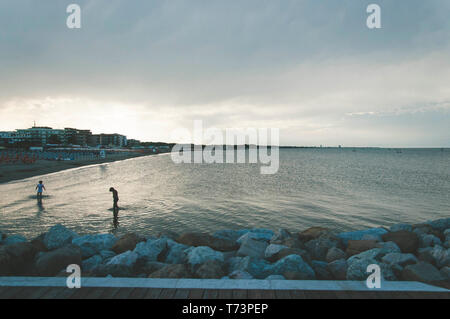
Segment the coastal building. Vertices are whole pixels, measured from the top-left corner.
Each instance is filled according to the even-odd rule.
[[[113,134],[92,134],[91,138],[90,139],[90,144],[94,146],[113,146],[122,147],[127,146],[127,140],[126,136],[115,133]]]
[[[64,144],[68,144],[86,146],[90,144],[92,133],[90,130],[82,130],[74,128],[64,128]]]
[[[64,130],[60,129],[54,129],[50,127],[45,127],[33,126],[32,128],[26,129],[20,129],[16,130],[17,134],[23,138],[23,141],[28,142],[32,145],[39,146],[45,145],[50,143],[53,144],[59,144],[64,142]]]

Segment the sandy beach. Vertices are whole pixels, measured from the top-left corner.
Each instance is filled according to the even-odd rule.
[[[16,180],[24,179],[30,177],[43,175],[60,171],[73,168],[89,165],[112,162],[142,156],[151,155],[154,153],[145,153],[137,152],[134,154],[108,154],[108,157],[104,159],[82,160],[64,161],[59,161],[39,160],[32,164],[16,163],[14,164],[10,163],[0,164],[0,184]]]

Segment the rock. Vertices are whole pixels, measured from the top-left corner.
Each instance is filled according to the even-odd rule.
[[[434,258],[432,254],[433,247],[427,247],[425,248],[419,248],[417,252],[417,256],[420,261],[424,261],[428,263],[434,263]]]
[[[448,267],[443,267],[440,271],[441,274],[445,279],[450,280],[450,267],[446,266]]]
[[[131,270],[133,269],[139,257],[139,256],[136,252],[132,251],[128,251],[121,254],[119,254],[110,259],[106,264],[107,265],[121,265],[127,267]]]
[[[431,251],[431,255],[433,259],[433,264],[437,266],[439,269],[443,267],[450,266],[450,249],[444,249],[443,247],[439,246],[434,246]]]
[[[238,256],[248,256],[256,258],[264,258],[265,254],[265,251],[268,246],[268,242],[252,239],[251,237],[247,237],[242,240],[241,245],[237,253]]]
[[[346,246],[348,242],[350,240],[362,240],[363,236],[366,235],[370,235],[381,236],[389,232],[383,228],[370,228],[372,229],[360,230],[361,231],[344,232],[337,235],[337,237],[341,238],[343,241]]]
[[[369,273],[367,273],[367,267],[372,264],[374,264],[378,265],[378,262],[374,259],[370,258],[366,258],[364,259],[355,259],[350,263],[348,263],[347,273],[346,278],[348,280],[356,280],[360,281],[362,280],[366,280],[369,275]]]
[[[398,281],[397,276],[393,268],[393,266],[397,267],[398,266],[401,273],[401,267],[397,265],[393,265],[382,263],[379,264],[380,267],[382,278],[383,279],[387,281]]]
[[[35,270],[37,275],[42,276],[51,276],[55,275],[61,271],[66,269],[68,265],[75,264],[81,266],[82,262],[81,255],[81,251],[78,246],[69,244],[70,245],[65,246],[49,252],[44,252],[39,255],[36,261],[35,266]]]
[[[116,254],[120,254],[129,250],[134,250],[137,244],[145,240],[141,237],[133,233],[128,233],[123,236],[117,240],[110,250],[114,251]]]
[[[247,272],[257,279],[263,279],[272,274],[272,268],[274,267],[265,260],[252,258],[248,257],[235,257],[230,259],[228,263],[229,265],[229,272],[232,273],[235,271],[242,271]]]
[[[96,235],[89,235],[77,237],[72,240],[72,244],[79,246],[81,250],[83,258],[88,258],[96,254],[98,254],[103,250],[111,250],[115,243],[116,243],[117,239],[114,235],[110,234],[100,234]]]
[[[295,249],[305,249],[305,246],[295,235],[284,240],[283,241],[281,244],[290,248]]]
[[[446,279],[441,275],[438,269],[437,269],[432,265],[428,263],[422,261],[416,264],[409,265],[404,268],[402,272],[402,280],[409,281],[418,281],[426,283],[431,283],[441,281]]]
[[[167,251],[167,238],[161,238],[159,239],[149,239],[146,241],[138,243],[133,251],[138,255],[138,259],[144,262],[155,261],[162,261],[166,251]]]
[[[301,241],[305,242],[316,239],[322,236],[330,233],[330,231],[328,228],[318,227],[311,227],[303,231],[298,234],[298,239]]]
[[[31,240],[30,244],[31,243],[33,245],[37,252],[40,252],[47,251],[47,248],[44,243],[45,233],[44,233]]]
[[[217,279],[221,278],[226,275],[224,269],[224,263],[217,260],[208,260],[203,264],[199,266],[195,273],[195,274],[198,278],[207,279]]]
[[[401,253],[401,251],[397,244],[396,244],[393,242],[381,242],[377,244],[377,248],[381,248],[381,252],[385,254],[390,253]]]
[[[183,233],[177,240],[177,242],[188,246],[193,246],[197,247],[202,246],[206,246],[219,251],[229,251],[236,250],[238,247],[237,242],[227,239],[215,237],[208,234],[200,233]]]
[[[332,276],[333,279],[338,280],[345,280],[346,278],[348,265],[345,259],[339,259],[328,264],[327,267],[328,270]]]
[[[431,234],[422,234],[424,235],[420,235],[419,238],[420,242],[419,247],[423,248],[428,247],[432,247],[436,245],[440,245],[442,244],[441,240],[437,237]]]
[[[289,247],[283,249],[278,253],[272,256],[271,260],[269,261],[274,262],[275,262],[287,256],[295,254],[301,256],[303,260],[307,262],[308,264],[311,260],[311,258],[309,254],[306,250],[290,248]]]
[[[273,269],[273,275],[283,275],[286,279],[291,280],[311,280],[315,279],[315,274],[313,269],[305,262],[303,260],[300,256],[296,255],[289,255],[278,261],[274,264]]]
[[[60,248],[72,242],[72,240],[78,236],[76,233],[68,229],[64,226],[60,224],[56,224],[55,226],[51,227],[49,231],[45,235],[44,240],[44,244],[49,251],[55,249]]]
[[[234,242],[236,242],[241,236],[250,231],[249,229],[245,229],[243,230],[224,230],[218,231],[213,234],[213,237],[224,239]]]
[[[269,260],[270,261],[274,261],[276,258],[277,254],[278,254],[284,249],[288,248],[287,246],[275,244],[271,244],[267,246],[267,247],[264,254],[265,259]]]
[[[308,241],[305,245],[307,250],[311,256],[313,260],[325,260],[328,252],[332,247],[337,247],[337,242],[325,237],[319,237],[319,238],[312,240]]]
[[[377,247],[377,241],[373,240],[349,240],[346,252],[347,255],[350,256],[356,255],[360,253]]]
[[[247,238],[249,239],[253,239],[253,240],[266,242],[268,243],[274,235],[274,232],[270,230],[262,229],[254,229],[249,232],[243,235],[239,238],[238,237],[237,243],[241,245]]]
[[[191,272],[190,271],[188,266],[184,264],[172,264],[164,267],[152,273],[147,277],[150,278],[192,278],[193,276]]]
[[[109,250],[102,250],[101,252],[100,250],[100,255],[104,261],[108,260],[116,255],[117,254],[113,251]]]
[[[328,269],[328,265],[326,262],[318,261],[312,261],[311,264],[312,268],[314,271],[317,279],[320,280],[330,280],[334,278],[332,276]]]
[[[347,257],[346,253],[340,249],[336,247],[331,247],[328,251],[325,259],[328,263],[332,262],[336,260],[342,259],[346,259]]]
[[[371,241],[382,242],[382,239],[380,235],[366,234],[362,237],[362,239],[360,240]]]
[[[353,261],[357,260],[368,259],[373,259],[379,261],[380,261],[383,256],[387,254],[380,248],[375,248],[370,250],[369,250],[353,256],[347,259],[347,263],[350,265]]]
[[[143,264],[139,265],[139,267],[138,272],[141,273],[148,275],[147,276],[152,273],[163,268],[169,264],[164,263],[160,262],[152,261],[150,262],[146,262]]]
[[[288,230],[284,229],[279,229],[272,237],[270,241],[271,244],[282,244],[284,240],[288,239],[288,238],[292,237],[292,235]]]
[[[398,265],[402,267],[403,267],[410,264],[414,264],[418,262],[418,259],[412,254],[394,253],[391,253],[387,254],[381,259],[383,263],[394,265]]]
[[[408,224],[396,224],[390,227],[390,229],[391,232],[396,232],[402,230],[411,232],[413,229],[412,225]]]
[[[434,229],[439,231],[443,231],[450,228],[450,218],[442,218],[444,219],[439,219],[434,221],[430,221],[426,223],[429,225]]]
[[[236,270],[231,273],[230,273],[228,277],[231,279],[253,279],[253,276],[247,272],[246,271]]]
[[[191,267],[192,271],[195,271],[197,267],[209,260],[216,260],[220,262],[224,262],[224,257],[222,253],[220,252],[215,251],[209,247],[203,246],[199,247],[196,247],[192,249],[188,252],[188,262]]]
[[[18,243],[27,242],[27,239],[24,237],[20,235],[13,235],[5,238],[2,243],[4,245],[10,245]]]
[[[95,267],[99,266],[103,261],[103,258],[99,255],[94,255],[88,259],[84,260],[81,265],[83,273],[84,272],[88,272],[92,271]]]
[[[403,253],[415,253],[419,247],[419,240],[418,236],[414,232],[406,231],[401,230],[401,231],[387,233],[381,236],[385,242],[391,241],[397,244]]]
[[[169,249],[165,259],[165,262],[169,264],[183,264],[187,262],[187,253],[185,252],[189,247],[185,245],[176,243],[174,242],[173,244],[169,244],[169,240],[168,243]]]
[[[34,246],[31,243],[21,242],[0,247],[0,276],[25,275],[28,270],[29,266],[32,265],[33,260],[37,252]]]
[[[264,279],[269,280],[286,280],[286,278],[284,276],[280,275],[271,275],[266,278]]]

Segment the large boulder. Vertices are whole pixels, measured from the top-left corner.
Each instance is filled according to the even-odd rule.
[[[172,264],[183,264],[187,262],[187,255],[186,251],[189,247],[185,245],[174,242],[174,241],[169,240],[167,241],[168,249],[165,259],[165,263]]]
[[[245,229],[241,230],[221,230],[214,233],[213,236],[214,237],[222,239],[225,239],[234,242],[236,242],[241,236],[250,231],[249,229]]]
[[[269,260],[270,261],[275,261],[276,258],[280,252],[284,249],[288,249],[288,247],[283,245],[275,244],[271,244],[267,246],[267,247],[264,254],[265,259]]]
[[[25,275],[29,267],[32,263],[37,251],[36,249],[31,243],[21,242],[17,243],[0,247],[0,276]]]
[[[427,283],[439,282],[446,279],[442,275],[437,268],[430,264],[425,262],[419,262],[419,263],[406,266],[402,272],[402,279],[406,281],[417,281]]]
[[[382,228],[372,228],[364,230],[347,232],[340,233],[336,236],[340,238],[341,238],[345,245],[347,245],[348,241],[351,240],[362,240],[362,238],[366,235],[374,235],[381,236],[387,233],[388,232],[386,229]]]
[[[435,267],[442,268],[448,266],[450,266],[450,249],[444,249],[443,247],[439,246],[434,246],[431,251],[431,255],[433,259],[433,264],[437,266]]]
[[[414,264],[418,262],[418,260],[415,255],[408,253],[410,254],[396,253],[391,253],[387,254],[381,259],[384,263],[392,265],[398,265],[402,267],[406,266],[410,264]]]
[[[272,274],[273,266],[265,260],[252,258],[248,257],[235,257],[231,258],[228,262],[228,269],[230,273],[237,271],[247,272],[253,277],[257,279],[263,279]]]
[[[316,277],[313,269],[305,262],[303,260],[300,256],[296,255],[289,255],[278,261],[273,265],[273,272],[272,274],[276,275],[280,275],[284,276],[287,280],[314,280]]]
[[[193,278],[193,275],[190,270],[188,266],[184,264],[172,264],[164,267],[152,273],[147,277],[150,278]]]
[[[109,260],[106,264],[107,265],[121,265],[131,268],[129,269],[133,269],[139,257],[139,256],[136,252],[132,251],[128,251],[121,254],[115,256]]]
[[[319,237],[319,238],[308,241],[305,245],[307,250],[311,256],[311,258],[315,260],[319,260],[323,261],[326,260],[326,256],[328,252],[332,247],[336,247],[338,246],[338,242],[329,238],[325,237]]]
[[[350,256],[356,255],[360,253],[377,247],[378,244],[376,240],[349,240],[346,252],[347,255]]]
[[[400,223],[391,226],[390,229],[391,232],[394,232],[402,230],[407,231],[412,231],[413,229],[412,225],[408,224],[404,224]]]
[[[119,238],[111,248],[111,250],[115,252],[116,254],[120,254],[129,250],[134,250],[137,244],[140,242],[144,241],[145,239],[133,233],[128,233]]]
[[[216,251],[215,251],[209,247],[205,246],[202,246],[193,248],[187,250],[188,254],[187,259],[188,259],[188,263],[194,273],[196,269],[207,261],[210,260],[216,260],[220,262],[224,262],[224,257],[223,253]]]
[[[340,259],[332,262],[327,265],[327,268],[330,273],[331,274],[333,279],[338,280],[346,280],[347,272],[348,265],[345,259]]]
[[[268,245],[267,241],[262,241],[253,239],[250,237],[248,237],[243,240],[239,249],[237,252],[238,257],[239,256],[248,256],[256,258],[264,258],[266,249],[267,249]]]
[[[70,244],[68,245],[49,252],[45,252],[40,254],[37,259],[35,263],[35,270],[37,275],[44,276],[51,276],[55,275],[61,271],[66,269],[68,265],[74,264],[78,265],[82,265],[81,251],[79,247],[75,245]]]
[[[81,264],[83,272],[88,272],[92,271],[95,267],[97,267],[102,264],[103,260],[104,259],[100,256],[102,255],[95,255],[91,257],[81,262],[83,263]]]
[[[45,234],[43,242],[47,249],[50,250],[60,248],[72,242],[72,240],[78,236],[76,233],[68,229],[64,226],[60,224],[51,227],[49,231]]]
[[[432,234],[423,234],[419,235],[419,247],[422,248],[428,247],[432,247],[436,245],[442,245],[440,238]]]
[[[189,246],[193,246],[197,247],[202,246],[207,246],[215,250],[222,251],[222,252],[236,250],[238,247],[236,241],[224,238],[215,237],[208,234],[202,233],[185,233],[178,237],[177,242]]]
[[[103,250],[111,250],[115,243],[116,243],[117,239],[114,235],[110,234],[100,234],[96,235],[88,235],[77,237],[72,240],[72,244],[79,246],[81,250],[83,258],[88,258],[94,255],[98,254]]]
[[[138,255],[138,259],[143,262],[156,261],[162,261],[167,250],[167,238],[161,238],[159,239],[149,239],[146,241],[138,243],[133,251]]]
[[[228,277],[231,279],[253,279],[253,276],[247,272],[246,271],[236,270],[231,273],[230,273]]]
[[[141,273],[147,275],[147,276],[152,273],[163,268],[168,265],[168,264],[161,262],[157,262],[151,261],[153,262],[146,262],[143,264],[138,264],[136,269],[137,273]]]
[[[320,227],[311,227],[303,231],[298,234],[298,239],[301,241],[305,242],[316,239],[322,236],[330,233],[330,230],[326,228]]]
[[[301,256],[303,260],[309,263],[311,260],[310,254],[305,250],[287,247],[282,249],[277,253],[273,255],[272,256],[269,261],[274,262],[275,262],[287,256],[295,254]]]
[[[27,242],[27,239],[24,237],[20,235],[13,235],[5,238],[2,243],[4,245],[11,245],[13,244]]]
[[[397,244],[403,253],[415,253],[419,247],[419,239],[416,233],[408,231],[401,230],[396,232],[390,232],[382,235],[383,241],[387,242],[391,241]]]
[[[434,221],[430,221],[426,223],[429,225],[434,229],[442,232],[450,228],[450,218],[442,218],[444,219],[439,219]]]
[[[270,241],[274,235],[274,232],[270,230],[264,229],[252,229],[251,231],[246,233],[236,240],[238,244],[242,244],[244,240],[248,239],[252,239],[257,241],[270,242]]]
[[[369,274],[368,272],[367,274],[367,267],[372,264],[374,264],[378,265],[380,263],[375,260],[376,259],[369,258],[366,258],[362,259],[355,259],[351,262],[348,264],[346,279],[349,280],[356,280],[360,281],[362,280],[366,280]]]
[[[446,266],[448,267],[444,267],[441,269],[440,270],[441,275],[447,280],[450,281],[450,267]]]
[[[328,269],[328,265],[326,262],[320,261],[312,261],[311,264],[312,268],[314,271],[317,279],[320,280],[331,280],[334,278]]]
[[[332,262],[336,260],[342,259],[346,259],[347,258],[347,254],[343,251],[340,249],[336,247],[331,247],[328,251],[326,256],[326,260],[328,263]]]
[[[195,272],[196,277],[204,279],[217,279],[221,278],[226,275],[223,262],[221,262],[217,260],[209,260],[204,263],[205,264],[200,265],[196,271]]]
[[[271,244],[282,244],[284,240],[288,239],[288,238],[292,237],[292,234],[286,229],[279,229],[272,237],[270,241]]]

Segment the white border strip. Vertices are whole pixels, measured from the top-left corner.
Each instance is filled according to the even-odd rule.
[[[81,279],[81,287],[148,288],[189,289],[215,289],[222,290],[226,289],[243,290],[293,290],[316,291],[394,291],[423,292],[445,292],[450,293],[448,289],[433,286],[418,282],[396,282],[384,281],[380,289],[368,289],[364,282],[356,281],[321,281],[313,280],[309,281],[281,280],[241,280],[219,279],[164,279],[142,278],[104,278],[86,277]],[[0,277],[0,287],[66,287],[66,277]]]

